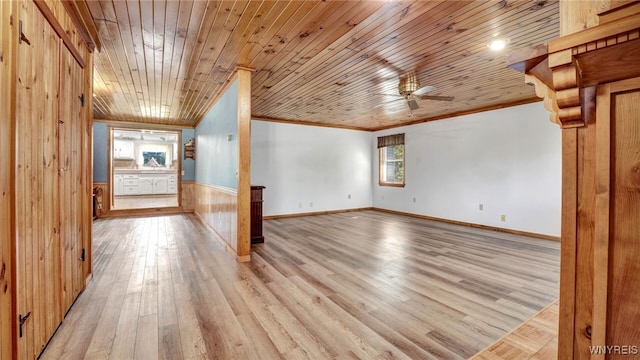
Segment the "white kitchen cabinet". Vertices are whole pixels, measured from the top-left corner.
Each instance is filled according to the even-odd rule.
[[[162,176],[164,177],[160,177],[154,178],[153,187],[154,194],[167,194],[168,192],[168,180],[167,176]]]
[[[137,195],[138,193],[138,186],[126,186],[126,185],[124,186],[123,195]]]
[[[123,179],[123,195],[137,195],[138,193],[139,184],[138,175],[124,174],[125,175],[121,175]]]
[[[114,187],[113,185],[114,191],[114,195],[118,196],[124,194],[124,180],[122,175],[114,175]]]
[[[155,194],[154,183],[155,179],[154,177],[146,176],[141,176],[139,179],[139,190],[138,194],[140,195],[144,195]]]
[[[114,159],[125,159],[130,160],[134,159],[134,146],[133,142],[129,141],[115,140],[113,148],[114,154]]]
[[[141,174],[114,174],[114,195],[142,195],[165,194],[177,194],[177,174],[167,174],[143,173]]]
[[[171,174],[173,175],[168,175],[168,179],[167,192],[169,194],[176,194],[177,192],[177,175]]]

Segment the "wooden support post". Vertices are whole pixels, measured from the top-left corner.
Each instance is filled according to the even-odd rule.
[[[237,118],[238,140],[238,164],[237,207],[237,256],[239,261],[250,261],[251,225],[251,210],[250,167],[250,133],[251,111],[251,70],[247,68],[238,67],[237,71],[238,91],[238,114]]]

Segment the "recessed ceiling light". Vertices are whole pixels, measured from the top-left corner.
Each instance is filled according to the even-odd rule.
[[[510,39],[506,38],[498,38],[490,41],[487,45],[491,50],[498,51],[504,49],[509,42],[510,42]]]

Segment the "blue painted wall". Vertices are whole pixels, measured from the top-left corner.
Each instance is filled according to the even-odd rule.
[[[183,181],[195,181],[195,160],[191,159],[185,159],[183,154],[181,164],[183,173],[185,174],[181,177]],[[182,140],[181,151],[184,151],[184,144],[188,142],[191,138],[195,138],[195,129],[182,129]]]
[[[237,102],[238,83],[236,79],[214,106],[205,116],[195,129],[196,139],[196,158],[195,165],[196,181],[203,184],[216,185],[236,189],[237,185],[236,171],[238,167],[237,122],[238,107]],[[226,139],[231,134],[231,140]]]
[[[93,122],[93,182],[107,182],[108,174],[108,132],[106,123],[98,122]]]

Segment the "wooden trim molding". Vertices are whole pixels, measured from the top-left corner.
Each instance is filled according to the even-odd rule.
[[[549,235],[516,230],[503,228],[479,224],[470,223],[456,220],[453,220],[423,215],[387,209],[373,207],[372,210],[417,218],[459,225],[477,228],[512,234],[526,236],[540,239],[556,241],[560,241],[560,237]]]
[[[609,265],[610,210],[611,206],[610,198],[611,178],[611,119],[606,112],[611,110],[611,84],[606,84],[598,87],[597,95],[598,109],[596,128],[595,185],[597,190],[595,196],[595,219],[594,223],[593,266],[593,285],[594,289],[608,289]],[[594,291],[593,308],[592,345],[599,346],[607,345],[606,339],[607,317],[607,291]],[[599,354],[601,359],[604,359],[604,354]]]
[[[85,1],[81,1],[61,0],[64,7],[71,20],[77,29],[80,36],[88,48],[92,53],[96,48],[99,52],[101,48],[101,43],[98,35],[98,31]]]
[[[0,167],[0,240],[0,295],[0,359],[14,359],[18,357],[16,328],[18,323],[17,300],[17,272],[16,215],[14,211],[16,207],[15,191],[16,187],[16,177],[14,172],[16,168],[16,114],[17,55],[17,41],[8,39],[17,39],[19,35],[16,15],[18,2],[13,1],[0,1],[0,36],[2,40],[0,44],[0,106],[0,150],[5,158]]]
[[[484,106],[479,108],[457,112],[449,114],[436,116],[414,120],[409,122],[404,122],[400,124],[378,127],[372,129],[363,127],[348,126],[335,124],[323,124],[310,121],[297,120],[293,119],[285,119],[268,117],[256,115],[252,115],[252,120],[281,123],[296,125],[301,125],[323,127],[372,132],[402,127],[440,120],[467,115],[517,106],[541,101],[539,94],[538,97],[529,98],[506,103]]]
[[[379,186],[388,187],[395,187],[404,188],[406,185],[403,183],[395,183],[385,182],[379,181],[378,184]]]
[[[362,208],[357,208],[334,210],[311,212],[297,213],[277,215],[263,216],[263,220],[274,220],[279,219],[300,217],[321,215],[325,215],[341,213],[350,212],[372,210],[376,210],[372,207],[366,207]]]
[[[364,211],[370,210],[412,217],[421,219],[453,224],[477,228],[518,235],[547,240],[560,241],[560,237],[549,235],[509,229],[458,221],[412,213],[404,212],[388,209],[373,207],[365,207],[361,208],[355,208],[313,212],[309,212],[288,214],[264,216],[263,221],[289,218],[333,214],[349,212]]]
[[[193,211],[186,211],[179,207],[166,207],[164,208],[152,208],[134,209],[116,210],[112,210],[104,214],[99,218],[117,218],[121,217],[144,216],[152,216],[167,215],[187,213],[191,213]]]
[[[280,123],[295,125],[314,126],[320,127],[331,128],[343,129],[361,131],[365,131],[369,132],[376,131],[368,128],[360,127],[349,126],[334,124],[326,124],[309,121],[298,120],[292,119],[287,119],[268,117],[256,115],[251,115],[252,120]]]
[[[457,117],[479,113],[522,105],[541,101],[539,98],[533,97],[534,98],[529,98],[506,103],[490,105],[468,110],[447,114],[413,120],[408,122],[404,122],[401,124],[378,127],[374,129],[369,129],[369,131],[378,131],[424,123],[429,122],[443,120],[450,118]]]
[[[165,124],[150,122],[143,122],[145,123],[130,121],[122,121],[110,119],[98,118],[94,118],[93,121],[107,124],[114,127],[125,128],[137,129],[144,128],[148,128],[162,130],[174,130],[191,129],[195,128],[192,126],[170,125]]]
[[[58,36],[62,39],[64,44],[71,53],[80,66],[83,70],[86,66],[85,60],[80,52],[73,43],[71,39],[53,13],[44,0],[33,0],[35,4],[42,14],[52,27]]]
[[[235,189],[223,186],[217,185],[208,184],[195,181],[191,182],[198,186],[204,187],[228,194],[233,196],[237,196],[237,189]]]

